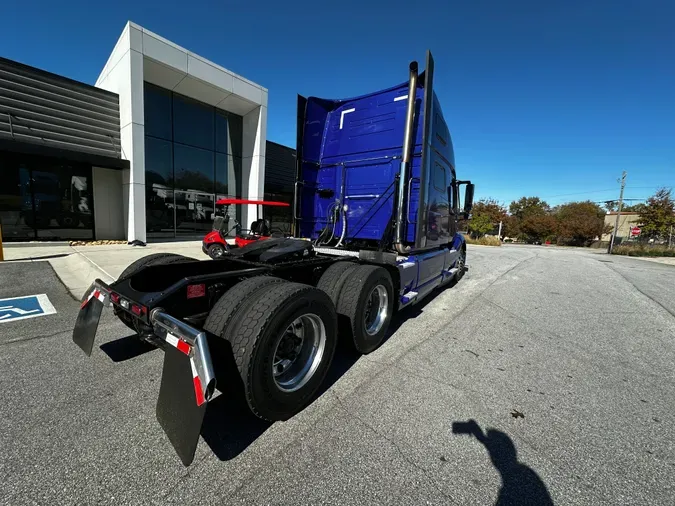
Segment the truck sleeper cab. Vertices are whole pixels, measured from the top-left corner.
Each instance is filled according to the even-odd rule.
[[[253,414],[270,421],[287,420],[312,401],[329,370],[339,336],[360,353],[370,353],[384,341],[394,311],[419,300],[435,287],[461,277],[465,267],[465,243],[457,228],[459,185],[467,184],[464,213],[470,210],[474,185],[456,179],[451,141],[432,88],[433,60],[428,53],[426,73],[418,77],[416,62],[410,65],[410,82],[375,94],[344,101],[299,98],[298,173],[294,203],[294,237],[261,239],[210,260],[200,261],[174,254],[160,253],[144,257],[131,264],[113,284],[96,280],[83,296],[72,340],[90,356],[103,307],[112,306],[114,314],[141,338],[164,349],[164,364],[156,411],[159,423],[185,466],[193,460],[207,406],[217,388],[241,392]]]
[[[457,229],[457,220],[470,212],[473,198],[473,185],[456,177],[453,144],[437,97],[433,89],[434,58],[427,52],[426,70],[418,76],[416,61],[410,65],[409,82],[381,91],[350,99],[332,100],[298,97],[297,168],[294,226],[299,236],[310,238],[327,253],[342,254],[347,251],[374,251],[393,253],[385,256],[400,270],[399,303],[403,306],[419,299],[434,288],[451,281],[459,265],[465,267],[465,241]],[[460,186],[467,184],[464,210],[460,212]]]

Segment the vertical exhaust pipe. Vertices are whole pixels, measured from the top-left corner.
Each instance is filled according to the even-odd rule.
[[[402,254],[408,251],[409,247],[404,246],[403,241],[404,237],[406,216],[404,211],[405,207],[405,201],[410,171],[410,161],[412,154],[414,113],[418,75],[418,62],[412,61],[409,67],[409,87],[405,128],[404,133],[402,159],[399,176],[396,213],[397,213],[394,244],[397,251]]]

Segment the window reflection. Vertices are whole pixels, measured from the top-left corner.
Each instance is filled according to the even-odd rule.
[[[223,111],[217,111],[215,116],[216,134],[216,151],[242,157],[243,120],[241,116],[227,113]]]
[[[174,94],[173,107],[173,113],[174,119],[173,123],[174,139],[175,142],[210,150],[214,150],[214,118],[215,108],[204,105],[198,102],[182,96]]]
[[[217,195],[235,196],[241,193],[240,183],[243,130],[243,117],[224,111],[146,83],[145,88],[145,118],[146,224],[148,237],[172,237],[183,234],[201,234],[211,227],[211,215]]]
[[[145,83],[144,104],[144,120],[145,134],[151,136],[169,140],[172,140],[172,115],[171,92],[162,88]]]
[[[0,216],[3,238],[8,240],[43,239],[90,239],[94,238],[92,217],[93,201],[91,185],[91,165],[64,161],[56,158],[34,155],[8,153],[0,151]]]
[[[197,190],[205,192],[213,193],[214,189],[214,152],[178,144],[174,144],[175,189],[188,190]]]
[[[145,146],[145,157],[146,185],[159,184],[168,187],[173,187],[173,170],[172,143],[167,141],[150,137],[146,137]]]
[[[216,192],[232,196],[238,195],[241,193],[237,187],[236,183],[237,179],[237,175],[241,174],[242,168],[242,162],[241,158],[219,153],[216,153]]]

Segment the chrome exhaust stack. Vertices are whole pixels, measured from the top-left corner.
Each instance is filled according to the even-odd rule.
[[[414,60],[410,65],[408,100],[402,152],[402,159],[400,167],[397,198],[396,223],[394,243],[395,248],[399,253],[404,254],[408,252],[410,248],[403,244],[406,217],[404,210],[406,208],[405,201],[409,179],[413,142],[414,109],[415,105],[418,75],[418,63]]]

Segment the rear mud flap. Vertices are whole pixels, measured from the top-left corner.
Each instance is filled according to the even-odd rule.
[[[90,287],[85,298],[82,303],[75,325],[73,333],[73,342],[79,346],[87,356],[91,356],[94,342],[103,307],[109,304],[109,294],[104,289],[105,285],[97,279]]]
[[[190,358],[173,346],[166,346],[161,383],[156,413],[159,422],[184,465],[189,466],[193,461],[201,430],[201,426],[206,412],[207,402],[195,403],[195,388],[193,382],[188,380],[193,374]]]

